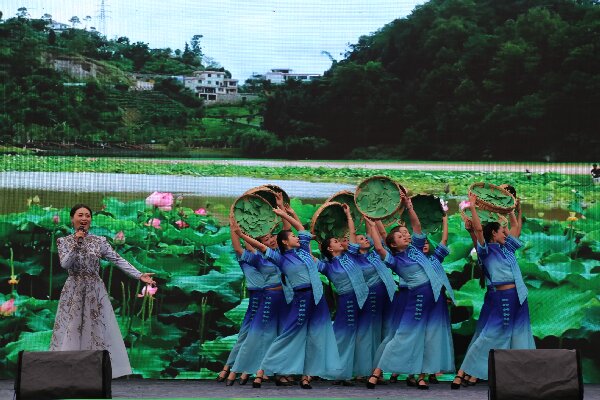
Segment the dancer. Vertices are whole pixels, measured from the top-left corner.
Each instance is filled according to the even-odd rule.
[[[358,331],[356,341],[356,354],[354,372],[356,376],[368,376],[373,369],[377,350],[384,338],[384,311],[390,309],[395,296],[397,287],[390,271],[378,255],[372,251],[372,239],[365,235],[356,235],[355,243],[350,244],[348,253],[353,260],[361,269],[369,289],[368,298],[364,307],[359,310],[358,317]],[[367,224],[367,235],[371,228]]]
[[[383,247],[378,237],[374,239],[375,249],[385,262],[407,281],[409,288],[409,299],[393,339],[385,345],[377,365],[367,383],[367,388],[373,389],[384,370],[419,375],[416,386],[420,389],[429,389],[428,385],[424,378],[426,374],[454,370],[453,346],[447,310],[445,294],[441,290],[443,285],[429,260],[422,252],[425,240],[418,217],[414,210],[410,199],[402,194],[413,230],[412,242],[398,231],[388,234],[386,242],[391,252]]]
[[[233,385],[236,376],[235,372],[231,372],[231,368],[234,364],[238,356],[240,350],[247,338],[251,323],[263,302],[265,283],[265,278],[249,261],[250,257],[246,254],[251,252],[252,248],[243,251],[240,241],[240,237],[234,231],[237,226],[233,214],[233,210],[231,210],[229,218],[231,242],[246,281],[246,285],[249,295],[249,302],[235,343],[222,370],[217,377],[218,382],[226,381],[227,386]],[[246,383],[248,379],[247,375],[242,377],[242,382]]]
[[[156,285],[151,273],[141,273],[112,249],[105,237],[88,234],[92,221],[92,209],[84,204],[77,204],[70,209],[71,223],[77,232],[57,239],[58,253],[61,267],[66,269],[69,275],[61,292],[50,347],[50,351],[85,350],[109,350],[113,378],[131,374],[131,368],[119,327],[107,292],[99,273],[100,259],[107,259],[129,276],[152,286]]]
[[[318,272],[315,260],[310,253],[310,242],[312,235],[306,231],[300,222],[278,207],[274,212],[281,217],[288,220],[298,232],[298,237],[290,230],[282,231],[276,236],[280,252],[275,251],[239,231],[243,239],[262,252],[279,267],[294,290],[294,296],[287,319],[284,324],[284,330],[274,341],[268,349],[262,362],[261,369],[257,372],[253,387],[260,387],[264,374],[276,373],[286,375],[302,374],[301,387],[305,389],[311,389],[310,381],[312,376],[335,379],[341,371],[341,363],[327,305],[323,296],[323,288]]]
[[[448,300],[448,302],[455,303],[454,293],[446,273],[442,264],[444,259],[450,252],[447,246],[448,236],[448,216],[444,213],[442,220],[442,237],[440,242],[432,252],[430,240],[427,240],[424,246],[423,251],[428,257],[435,271],[443,285],[443,289]],[[439,384],[436,374],[429,374],[428,383]],[[447,322],[443,325],[450,325],[450,319],[447,307],[444,313],[442,309],[442,315],[447,318]]]
[[[521,226],[517,221],[513,210],[509,215],[511,227],[508,237],[505,231],[498,222],[489,222],[483,228],[475,207],[476,195],[470,194],[469,198],[472,217],[472,224],[477,240],[477,251],[488,285],[483,307],[487,307],[486,316],[478,321],[478,333],[468,348],[461,367],[451,385],[452,389],[459,389],[465,379],[468,385],[474,385],[478,378],[487,379],[488,369],[488,357],[490,349],[535,349],[535,344],[531,329],[527,297],[528,292],[515,257],[515,251],[523,245],[519,240]]]
[[[263,291],[262,298],[249,325],[245,338],[238,348],[237,355],[227,378],[227,385],[231,386],[236,378],[236,373],[241,373],[239,384],[244,386],[248,381],[250,371],[257,371],[267,348],[283,329],[283,323],[288,311],[287,301],[291,301],[293,294],[291,287],[282,284],[281,274],[278,268],[261,253],[247,245],[248,249],[242,252],[239,259],[261,275],[263,283]],[[256,239],[275,251],[278,251],[276,237],[272,233],[268,233]],[[232,232],[232,243],[239,243],[239,238],[234,231],[238,226],[231,212],[230,215],[230,228]],[[274,382],[279,386],[287,386],[292,383],[285,377],[281,376]],[[284,209],[283,196],[278,191],[275,195],[277,205]],[[283,228],[287,230],[290,226],[288,220],[283,220]],[[233,241],[233,234],[238,240]]]
[[[318,264],[319,271],[327,277],[337,290],[337,306],[333,328],[341,361],[342,370],[334,383],[352,387],[350,380],[360,368],[361,358],[359,354],[365,350],[359,347],[357,334],[359,326],[359,315],[369,295],[369,288],[359,265],[347,253],[341,240],[337,238],[327,237],[321,244],[321,252],[323,259]],[[348,205],[343,204],[343,208],[347,218],[350,246],[356,245],[355,226]]]

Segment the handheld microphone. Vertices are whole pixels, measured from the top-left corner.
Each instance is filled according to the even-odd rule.
[[[81,245],[83,242],[84,237],[82,236],[77,238],[77,245]],[[82,224],[78,229],[78,231],[85,232],[85,229]]]

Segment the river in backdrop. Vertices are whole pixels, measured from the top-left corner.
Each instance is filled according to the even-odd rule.
[[[87,204],[94,209],[101,209],[103,198],[113,197],[125,202],[144,199],[153,192],[172,192],[175,196],[183,195],[182,205],[193,209],[204,208],[225,220],[230,206],[239,196],[249,189],[266,184],[273,184],[282,188],[292,198],[299,198],[305,203],[316,204],[321,203],[332,195],[342,190],[354,191],[355,185],[327,182],[312,182],[297,180],[269,180],[245,177],[217,177],[213,176],[199,177],[191,176],[72,172],[1,172],[0,177],[0,214],[26,211],[28,207],[28,200],[38,195],[41,205],[62,208],[78,203]],[[526,215],[537,217],[538,212],[543,211],[545,219],[565,219],[568,215],[568,211],[555,208],[539,210],[532,204],[523,203],[523,210]],[[460,199],[449,197],[449,213],[457,212]]]

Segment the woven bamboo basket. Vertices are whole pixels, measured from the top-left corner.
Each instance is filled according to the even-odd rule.
[[[266,187],[272,191],[278,193],[282,193],[283,197],[283,200],[284,204],[290,204],[290,198],[288,194],[280,187],[276,185],[272,184],[266,184],[261,186]]]
[[[344,237],[348,232],[347,219],[341,203],[337,202],[324,202],[317,210],[312,217],[310,227],[311,233],[315,236],[315,240],[320,243],[328,237]],[[335,217],[335,221],[329,222],[319,220],[327,215],[323,214],[327,212],[329,214],[334,214],[333,216],[329,216],[330,219]],[[331,225],[327,229],[323,229],[326,225]]]
[[[353,219],[356,231],[361,233],[365,230],[364,221],[364,217],[362,213],[358,210],[354,201],[354,192],[347,190],[341,190],[328,198],[325,202],[337,202],[348,205]]]
[[[273,207],[263,197],[250,193],[245,193],[234,202],[231,207],[231,211],[237,224],[244,233],[255,238],[271,233],[280,221],[279,217],[273,211]],[[251,215],[257,213],[259,209],[263,210],[262,215],[265,217],[259,220],[258,217],[253,224],[242,215],[246,214]],[[241,207],[243,202],[249,205]],[[265,211],[270,209],[270,213]]]
[[[276,201],[276,195],[275,197],[276,192],[268,187],[264,185],[249,189],[243,194],[250,194],[259,196],[265,200],[270,204],[272,208],[277,208]]]
[[[511,212],[515,207],[515,199],[510,192],[503,188],[499,186],[482,182],[478,182],[471,185],[468,190],[469,194],[474,194],[473,189],[478,187],[482,187],[486,185],[490,188],[491,191],[497,191],[502,194],[502,195],[511,199],[510,203],[506,205],[495,204],[480,198],[481,197],[477,196],[476,201],[476,205],[480,208],[488,211],[495,212],[501,214],[505,214]]]
[[[422,231],[425,233],[435,233],[441,228],[444,212],[439,197],[431,194],[417,194],[411,197],[411,198],[414,209],[420,220]],[[408,214],[402,214],[402,220],[406,226],[410,226],[410,222]]]
[[[479,210],[477,210],[479,216],[483,227],[484,225],[490,222],[498,222],[504,226],[508,224],[508,221],[506,217],[493,211],[486,210],[482,208]],[[460,214],[463,221],[467,222],[467,221],[471,222],[471,218],[465,213],[466,208],[460,210]]]
[[[370,219],[377,220],[381,220],[394,214],[402,205],[402,195],[404,188],[396,182],[388,177],[384,176],[373,176],[362,181],[357,187],[354,198],[356,208],[360,211],[362,215]],[[379,185],[386,188],[379,195],[375,194],[368,197],[368,204],[365,204],[365,198],[364,193],[369,192],[368,187],[375,183],[379,183]],[[382,199],[384,196],[388,202],[376,204],[378,198]]]

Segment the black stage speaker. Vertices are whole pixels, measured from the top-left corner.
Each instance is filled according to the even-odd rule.
[[[84,350],[80,351],[61,351],[29,352],[21,351],[18,358],[17,375],[15,381],[16,400],[34,399],[39,400],[45,399],[94,398],[111,398],[111,387],[112,371],[109,353],[107,350]]]
[[[583,399],[583,385],[580,356],[577,350],[558,349],[508,350],[492,349],[489,354],[488,379],[490,400],[528,400],[541,399],[564,400],[576,400]]]

